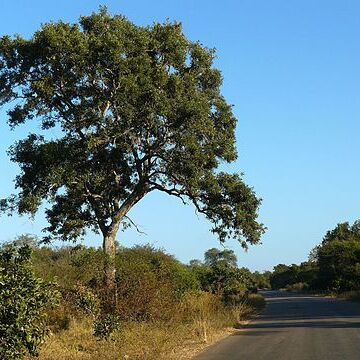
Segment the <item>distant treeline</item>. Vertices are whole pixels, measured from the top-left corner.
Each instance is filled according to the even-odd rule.
[[[351,226],[348,222],[340,223],[332,230],[329,230],[325,235],[321,243],[311,251],[308,261],[304,262],[299,265],[295,264],[289,265],[280,264],[275,266],[270,278],[271,287],[275,289],[286,288],[290,290],[318,290],[338,293],[355,290],[360,290],[360,220],[356,220]]]

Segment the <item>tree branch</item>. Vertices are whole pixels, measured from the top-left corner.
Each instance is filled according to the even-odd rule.
[[[184,205],[187,205],[186,200],[185,202],[184,196],[188,196],[184,193],[183,193],[174,187],[175,188],[169,189],[168,189],[164,187],[157,183],[151,181],[149,182],[152,187],[151,186],[151,190],[158,190],[166,193],[169,195],[175,196],[179,198],[181,198],[180,199]]]
[[[129,216],[125,215],[124,218],[126,218],[135,228],[138,233],[145,235],[147,235],[146,233],[140,230],[138,226]]]

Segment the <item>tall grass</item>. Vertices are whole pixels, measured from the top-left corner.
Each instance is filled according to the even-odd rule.
[[[219,296],[206,292],[190,292],[183,297],[173,312],[173,316],[169,320],[127,321],[123,322],[119,331],[115,333],[111,340],[97,340],[93,335],[93,328],[91,316],[81,317],[71,312],[67,309],[63,309],[63,315],[68,321],[65,327],[55,326],[52,334],[41,351],[39,360],[86,360],[95,359],[100,360],[128,359],[149,360],[178,359],[182,348],[186,347],[191,348],[212,341],[213,337],[222,329],[235,326],[263,306],[265,300],[259,295],[250,295],[241,302],[233,306],[225,306]],[[61,321],[61,316],[57,315],[56,321]]]
[[[360,301],[360,292],[358,289],[357,291],[353,290],[355,291],[350,291],[339,294],[338,297],[345,298],[346,300],[355,301]]]

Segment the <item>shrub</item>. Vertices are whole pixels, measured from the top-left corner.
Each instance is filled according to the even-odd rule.
[[[20,359],[28,353],[32,356],[36,356],[40,346],[44,340],[48,332],[46,324],[46,316],[45,312],[48,307],[57,303],[58,299],[58,294],[51,284],[45,282],[35,276],[30,266],[30,262],[31,250],[29,246],[24,246],[17,249],[15,246],[7,246],[0,251],[0,359]]]
[[[160,250],[155,249],[150,246],[138,246],[128,249],[123,248],[118,252],[117,260],[118,313],[123,320],[165,320],[171,318],[177,305],[186,292],[199,288],[199,284],[194,273],[188,268],[173,257]]]
[[[309,285],[307,283],[299,282],[297,283],[296,283],[289,285],[286,286],[286,291],[295,291],[293,292],[300,291],[305,291],[309,289]]]
[[[209,290],[214,293],[222,296],[222,299],[225,304],[234,305],[242,301],[244,296],[254,284],[251,281],[251,274],[249,270],[244,268],[238,268],[226,265],[227,264],[218,263],[210,267],[207,276],[208,288],[204,290]]]
[[[101,283],[103,274],[103,254],[101,250],[90,247],[80,246],[73,247],[62,247],[58,248],[48,247],[43,247],[35,249],[32,255],[35,273],[46,281],[56,281],[62,289],[66,289],[71,290],[80,283],[84,285],[90,285],[94,288]]]

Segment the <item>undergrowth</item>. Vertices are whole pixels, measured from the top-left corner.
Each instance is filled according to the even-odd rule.
[[[133,321],[129,320],[122,323],[118,331],[116,331],[110,340],[97,339],[93,335],[93,320],[91,316],[79,316],[74,313],[70,314],[68,309],[63,308],[63,317],[68,321],[63,321],[61,316],[57,315],[56,321],[65,324],[64,329],[59,325],[53,325],[53,332],[41,351],[39,360],[83,360],[98,359],[107,360],[120,359],[149,360],[178,359],[178,353],[185,347],[192,347],[212,341],[213,337],[224,328],[235,326],[255,312],[260,310],[264,305],[264,300],[261,295],[251,294],[235,305],[224,305],[219,296],[206,292],[193,292],[185,295],[171,318],[166,320]]]

